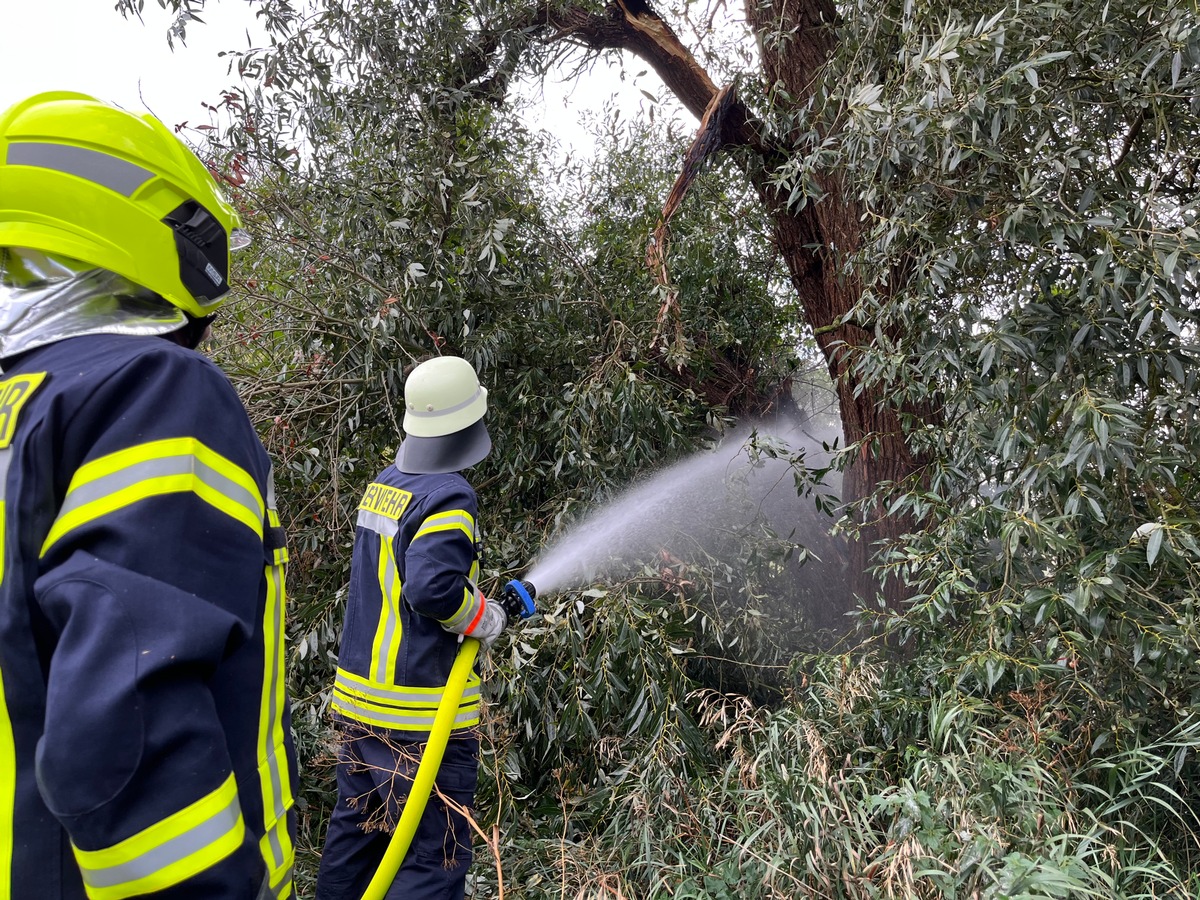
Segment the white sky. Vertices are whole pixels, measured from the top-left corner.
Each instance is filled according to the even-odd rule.
[[[186,45],[168,46],[166,34],[173,17],[158,7],[157,0],[147,0],[142,23],[135,18],[127,20],[114,10],[115,0],[4,0],[3,25],[0,29],[0,110],[25,97],[44,90],[70,90],[84,92],[134,111],[150,110],[168,125],[206,123],[209,118],[201,102],[217,102],[220,90],[236,82],[236,76],[227,76],[228,60],[217,57],[220,51],[246,48],[245,28],[255,28],[252,10],[243,0],[209,0],[210,11],[202,15],[207,24],[191,23]]]
[[[115,0],[0,0],[5,7],[0,36],[0,112],[18,100],[44,90],[71,90],[89,94],[134,111],[150,110],[169,126],[206,124],[211,119],[202,102],[217,103],[221,90],[237,83],[237,77],[228,73],[229,59],[217,56],[222,51],[246,49],[248,35],[260,47],[265,39],[255,22],[252,5],[243,0],[207,0],[201,23],[190,23],[186,43],[169,48],[166,35],[174,17],[159,7],[158,0],[146,0],[143,21],[125,18],[114,10]],[[561,141],[586,154],[591,151],[591,140],[579,119],[600,109],[606,97],[614,91],[626,116],[646,107],[643,87],[662,97],[665,89],[653,74],[620,82],[611,68],[605,77],[602,62],[599,77],[572,86],[549,78],[544,86],[544,106],[526,112],[528,126],[548,129]],[[633,72],[646,67],[630,62]]]

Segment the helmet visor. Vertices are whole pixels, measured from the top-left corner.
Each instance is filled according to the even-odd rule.
[[[250,232],[245,229],[239,228],[235,228],[231,231],[230,238],[230,247],[231,251],[236,251],[244,249],[250,246],[252,242],[252,238]]]

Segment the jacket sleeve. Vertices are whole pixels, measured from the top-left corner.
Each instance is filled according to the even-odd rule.
[[[479,614],[484,601],[472,584],[479,574],[476,553],[476,526],[477,500],[473,491],[463,482],[461,486],[448,488],[430,497],[422,512],[424,516],[405,553],[406,577],[403,596],[417,613],[436,619],[448,630],[462,633]]]
[[[42,573],[34,587],[35,600],[56,638],[49,661],[45,725],[37,756],[38,783],[45,802],[67,831],[89,898],[111,900],[147,894],[171,898],[259,896],[268,867],[246,822],[240,792],[257,786],[237,783],[231,756],[232,741],[255,741],[260,722],[223,721],[214,694],[220,667],[250,640],[264,641],[264,530],[267,526],[265,457],[242,406],[223,375],[204,359],[181,354],[171,351],[139,359],[108,380],[64,428],[64,455],[71,481],[42,549]]]

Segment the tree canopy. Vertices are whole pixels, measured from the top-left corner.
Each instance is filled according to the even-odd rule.
[[[1121,0],[932,3],[724,2],[257,2],[268,45],[233,55],[239,79],[216,105],[223,117],[206,146],[258,238],[218,348],[275,457],[291,544],[293,683],[305,769],[305,840],[317,851],[330,798],[325,719],[357,494],[395,448],[404,368],[430,352],[466,355],[493,388],[497,452],[474,474],[487,515],[488,587],[521,572],[546,543],[626,484],[735,434],[734,422],[759,424],[740,473],[769,472],[793,489],[785,520],[764,516],[688,552],[651,551],[600,580],[549,597],[543,618],[505,639],[487,664],[490,701],[479,819],[495,863],[476,862],[474,895],[601,897],[1193,897],[1197,890],[1200,725],[1197,332],[1200,21],[1194,4]],[[617,54],[651,68],[696,123],[603,120],[594,155],[566,161],[519,117],[520,85],[562,70],[597,79],[596,55]],[[810,398],[828,389],[840,437],[820,455],[767,439],[778,416],[821,424]],[[201,0],[163,0],[187,18],[202,12]],[[839,484],[836,504],[813,487],[817,475]]]

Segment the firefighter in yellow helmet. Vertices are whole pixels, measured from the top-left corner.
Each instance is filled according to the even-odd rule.
[[[32,96],[0,114],[0,700],[0,896],[14,900],[110,900],[146,896],[178,898],[284,898],[292,895],[294,752],[290,740],[283,651],[285,545],[274,504],[269,460],[238,397],[221,371],[194,349],[228,291],[230,251],[243,242],[238,217],[201,161],[163,124],[73,92]]]
[[[347,604],[331,708],[341,738],[337,771],[338,797],[327,831],[316,888],[316,900],[359,900],[383,858],[417,769],[462,637],[470,636],[487,648],[505,628],[508,619],[502,603],[486,598],[478,587],[479,556],[477,495],[461,471],[483,461],[492,447],[486,424],[487,392],[466,359],[441,356],[422,363],[411,372],[405,382],[404,436],[395,459],[367,488],[359,506]],[[472,832],[463,810],[472,807],[477,784],[481,678],[470,673],[430,799],[405,858],[386,895],[391,900],[455,900],[464,896],[467,872],[472,860]]]

